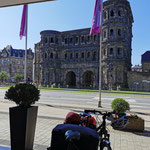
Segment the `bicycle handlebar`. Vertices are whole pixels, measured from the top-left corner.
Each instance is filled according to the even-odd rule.
[[[87,109],[83,111],[86,113],[93,113],[94,114],[99,113],[101,115],[105,116],[109,116],[116,113],[114,111],[112,112],[108,112],[102,113],[101,111],[95,110],[87,110]]]

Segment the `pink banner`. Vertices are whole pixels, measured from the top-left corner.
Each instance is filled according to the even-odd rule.
[[[96,0],[95,3],[94,13],[92,22],[92,26],[90,32],[90,36],[94,33],[100,33],[100,22],[101,8],[101,0]]]
[[[20,34],[20,39],[22,39],[22,36],[26,36],[27,34],[27,7],[29,6],[25,5],[23,7],[22,20],[21,21]]]

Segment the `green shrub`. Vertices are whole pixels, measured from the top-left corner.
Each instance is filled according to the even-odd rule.
[[[127,110],[131,110],[130,109],[129,103],[125,100],[121,98],[117,98],[113,100],[111,105],[112,109],[118,113],[123,113],[127,111]]]
[[[33,85],[28,83],[19,83],[21,84],[16,84],[13,88],[13,86],[8,89],[8,91],[6,91],[5,95],[5,99],[7,99],[11,101],[13,101],[18,105],[24,107],[28,107],[32,104],[33,104],[37,101],[39,100],[40,96],[40,90]]]

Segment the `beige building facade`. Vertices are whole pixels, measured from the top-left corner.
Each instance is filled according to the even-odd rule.
[[[11,47],[13,46],[9,45],[8,46],[1,50],[0,53],[0,72],[3,71],[7,72],[8,76],[8,80],[6,81],[11,82],[16,82],[15,79],[15,75],[16,73],[22,75],[24,75],[24,63],[25,57],[24,59],[25,54],[25,50],[19,49],[15,49]],[[33,79],[33,57],[34,57],[33,53],[31,49],[28,49],[27,52],[27,81],[32,81]]]

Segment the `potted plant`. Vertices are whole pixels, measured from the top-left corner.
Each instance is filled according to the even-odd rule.
[[[118,117],[118,114],[123,113],[124,113],[128,110],[130,110],[130,106],[128,102],[122,98],[117,98],[113,100],[111,106],[114,112],[115,110],[116,113],[114,117],[114,119],[118,119],[119,115]]]
[[[14,101],[17,105],[18,106],[9,108],[10,122],[10,128],[11,146],[11,150],[32,150],[33,148],[33,144],[35,131],[38,106],[30,106],[40,99],[40,92],[34,85],[26,83],[19,83],[21,84],[16,84],[13,88],[13,86],[8,89],[5,94],[5,99],[7,99],[11,101]]]

